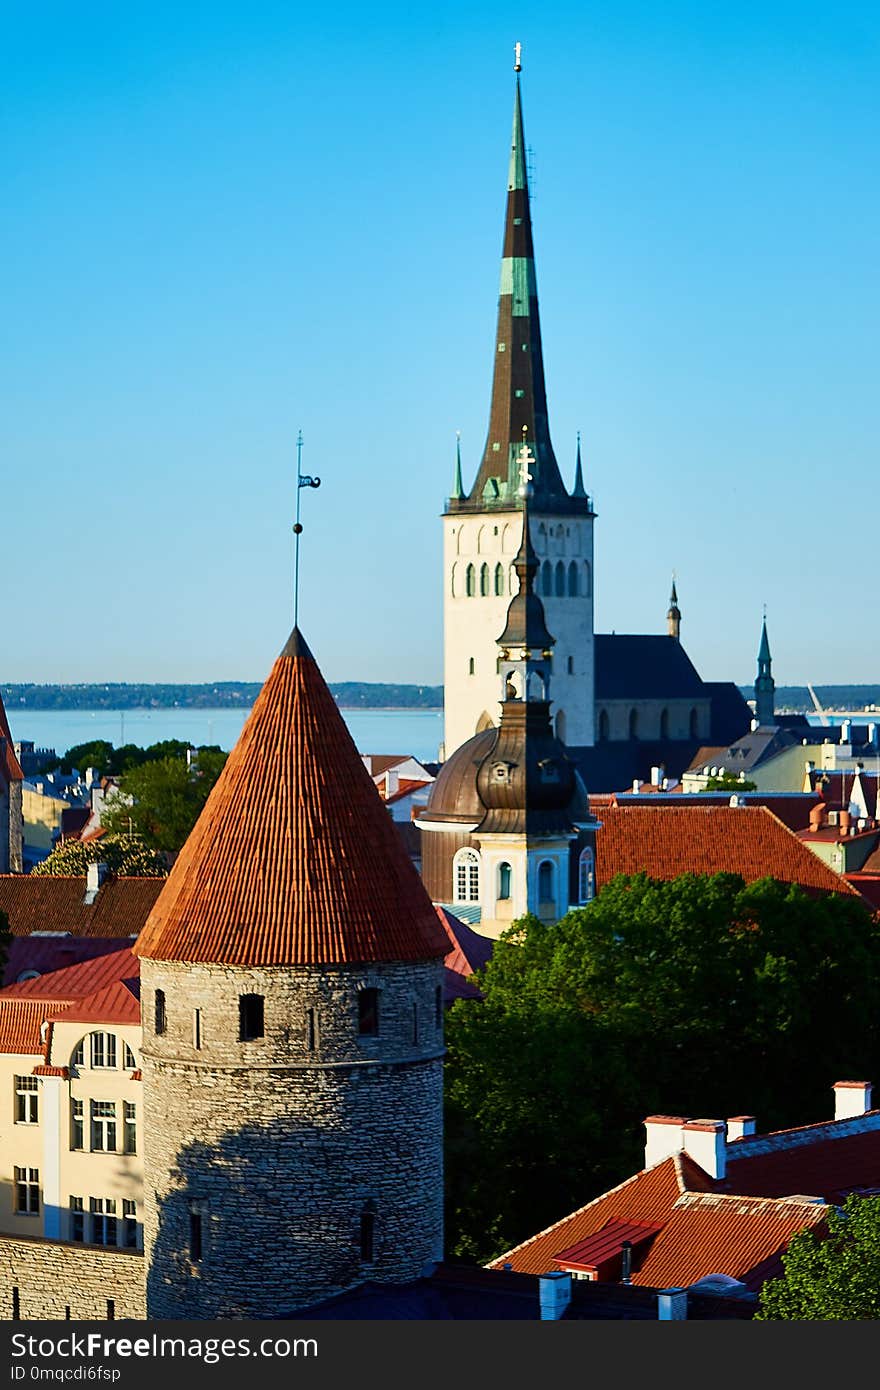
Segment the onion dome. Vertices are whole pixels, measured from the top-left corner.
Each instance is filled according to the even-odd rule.
[[[295,628],[268,678],[190,836],[179,855],[133,950],[148,959],[255,966],[310,965],[426,960],[446,956],[448,941],[421,881],[359,755],[336,704],[302,635]]]

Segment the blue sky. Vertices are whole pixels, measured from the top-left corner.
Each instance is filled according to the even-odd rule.
[[[868,4],[623,2],[307,8],[294,4],[68,4],[0,6],[0,254],[4,331],[0,344],[0,502],[4,515],[2,680],[261,679],[290,627],[296,429],[305,431],[304,468],[324,481],[305,497],[301,623],[327,677],[437,682],[441,675],[441,510],[450,485],[457,428],[468,475],[476,471],[487,423],[512,93],[512,42],[523,41],[526,138],[533,150],[536,252],[553,441],[569,478],[578,428],[597,509],[596,597],[598,630],[663,631],[671,570],[677,570],[685,646],[706,678],[751,680],[765,602],[778,682],[880,681],[876,521],[880,203],[878,192],[880,11]]]

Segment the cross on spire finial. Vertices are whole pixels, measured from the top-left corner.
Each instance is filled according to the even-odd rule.
[[[533,475],[529,470],[530,465],[536,461],[528,446],[527,437],[528,426],[522,425],[523,443],[517,455],[520,465],[520,480],[519,493],[521,497],[526,498],[532,493],[530,485],[533,479]]]
[[[521,71],[522,44],[519,42],[515,42],[515,56],[514,71],[518,73]]]
[[[320,478],[302,474],[301,464],[302,460],[303,436],[299,429],[297,439],[297,488],[296,519],[293,529],[295,537],[294,609],[294,628],[298,628],[299,574],[300,540],[303,529],[300,519],[301,491],[303,487],[318,488],[322,482]]]

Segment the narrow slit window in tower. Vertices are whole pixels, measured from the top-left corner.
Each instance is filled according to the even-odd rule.
[[[358,1031],[361,1036],[377,1036],[379,1031],[379,991],[375,988],[367,988],[359,991],[358,998]]]

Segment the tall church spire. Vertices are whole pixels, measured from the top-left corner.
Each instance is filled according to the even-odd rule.
[[[470,494],[456,505],[462,510],[481,510],[488,507],[519,508],[517,456],[525,426],[534,456],[534,498],[536,509],[589,513],[587,497],[570,498],[562,480],[550,437],[538,305],[519,72],[517,66],[496,341],[494,375],[487,442],[478,475]]]
[[[758,667],[755,685],[755,715],[760,726],[772,726],[775,722],[775,681],[772,675],[772,664],[765,614],[762,627],[762,632],[758,656]]]
[[[675,576],[673,574],[669,606],[667,613],[667,634],[675,639],[680,641],[681,613],[678,604]]]

